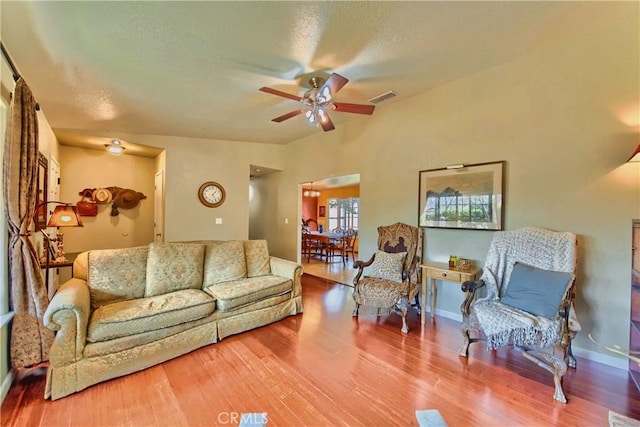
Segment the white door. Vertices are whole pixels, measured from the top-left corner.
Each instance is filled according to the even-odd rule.
[[[50,156],[49,163],[47,190],[48,188],[47,201],[60,201],[60,166],[57,160],[52,156]],[[52,268],[47,271],[49,276],[48,283],[49,285],[48,294],[51,300],[59,285],[59,269],[55,268]],[[48,211],[47,219],[49,218],[56,206],[55,204],[49,204],[45,207]],[[54,236],[56,232],[54,228],[50,230],[47,230],[50,236]]]
[[[154,187],[154,242],[164,242],[164,188],[163,171],[160,171],[155,174]]]
[[[58,162],[55,158],[51,156],[49,162],[49,169],[48,196],[48,201],[60,201],[60,166]],[[56,205],[50,205],[48,208],[50,214],[51,214]]]

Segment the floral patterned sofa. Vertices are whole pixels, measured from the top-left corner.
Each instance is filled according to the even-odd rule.
[[[230,335],[256,328],[302,312],[301,283],[302,266],[294,262],[270,256],[265,240],[203,241],[171,243],[152,243],[147,246],[107,250],[94,250],[80,254],[74,262],[74,277],[62,285],[54,296],[44,315],[44,325],[57,332],[51,351],[44,398],[58,399],[103,381],[138,371],[220,340]]]

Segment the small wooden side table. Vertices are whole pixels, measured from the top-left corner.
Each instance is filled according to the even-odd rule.
[[[49,285],[49,269],[55,269],[63,267],[71,267],[71,272],[73,277],[73,266],[74,262],[73,260],[57,261],[51,261],[51,260],[47,263],[41,264],[41,269],[45,270],[44,271],[45,277],[45,286],[48,294],[50,292]]]
[[[431,296],[430,307],[430,313],[432,320],[435,315],[436,297],[436,280],[442,280],[461,284],[466,281],[478,279],[482,269],[474,267],[468,270],[462,270],[450,269],[448,263],[426,262],[420,265],[422,272],[421,305],[421,322],[424,326],[426,322],[426,307],[427,285],[427,279],[430,278],[430,292]]]

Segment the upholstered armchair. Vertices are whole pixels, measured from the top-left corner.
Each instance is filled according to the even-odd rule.
[[[553,374],[555,387],[554,399],[566,404],[566,398],[562,388],[562,378],[569,366],[575,368],[576,362],[571,350],[571,341],[581,328],[573,308],[576,260],[576,235],[569,232],[557,232],[539,228],[529,227],[510,231],[496,232],[491,243],[480,280],[466,282],[461,286],[466,295],[461,307],[463,321],[460,327],[464,342],[458,354],[467,358],[470,342],[485,341],[488,350],[504,347],[517,348],[528,359]]]
[[[422,229],[401,223],[391,225],[378,227],[378,249],[368,261],[356,261],[353,266],[359,270],[353,281],[354,286],[353,297],[356,304],[352,316],[357,317],[362,312],[376,316],[387,315],[397,311],[402,317],[402,333],[409,332],[406,320],[409,304],[419,291],[420,277],[420,260],[422,252]]]

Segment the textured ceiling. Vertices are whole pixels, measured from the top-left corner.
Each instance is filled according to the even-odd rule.
[[[336,96],[335,101],[361,103],[392,89],[398,96],[377,105],[377,110],[394,108],[395,103],[445,83],[525,55],[540,46],[586,31],[605,15],[609,4],[584,2],[101,2],[15,2],[3,0],[0,4],[2,41],[33,91],[51,125],[63,144],[101,144],[123,132],[283,144],[323,130],[307,125],[301,116],[277,124],[270,120],[299,107],[295,101],[257,91],[264,85],[301,96],[310,76],[336,72],[351,80]],[[376,113],[370,116],[334,112],[330,114],[337,128],[346,120],[376,120]]]

